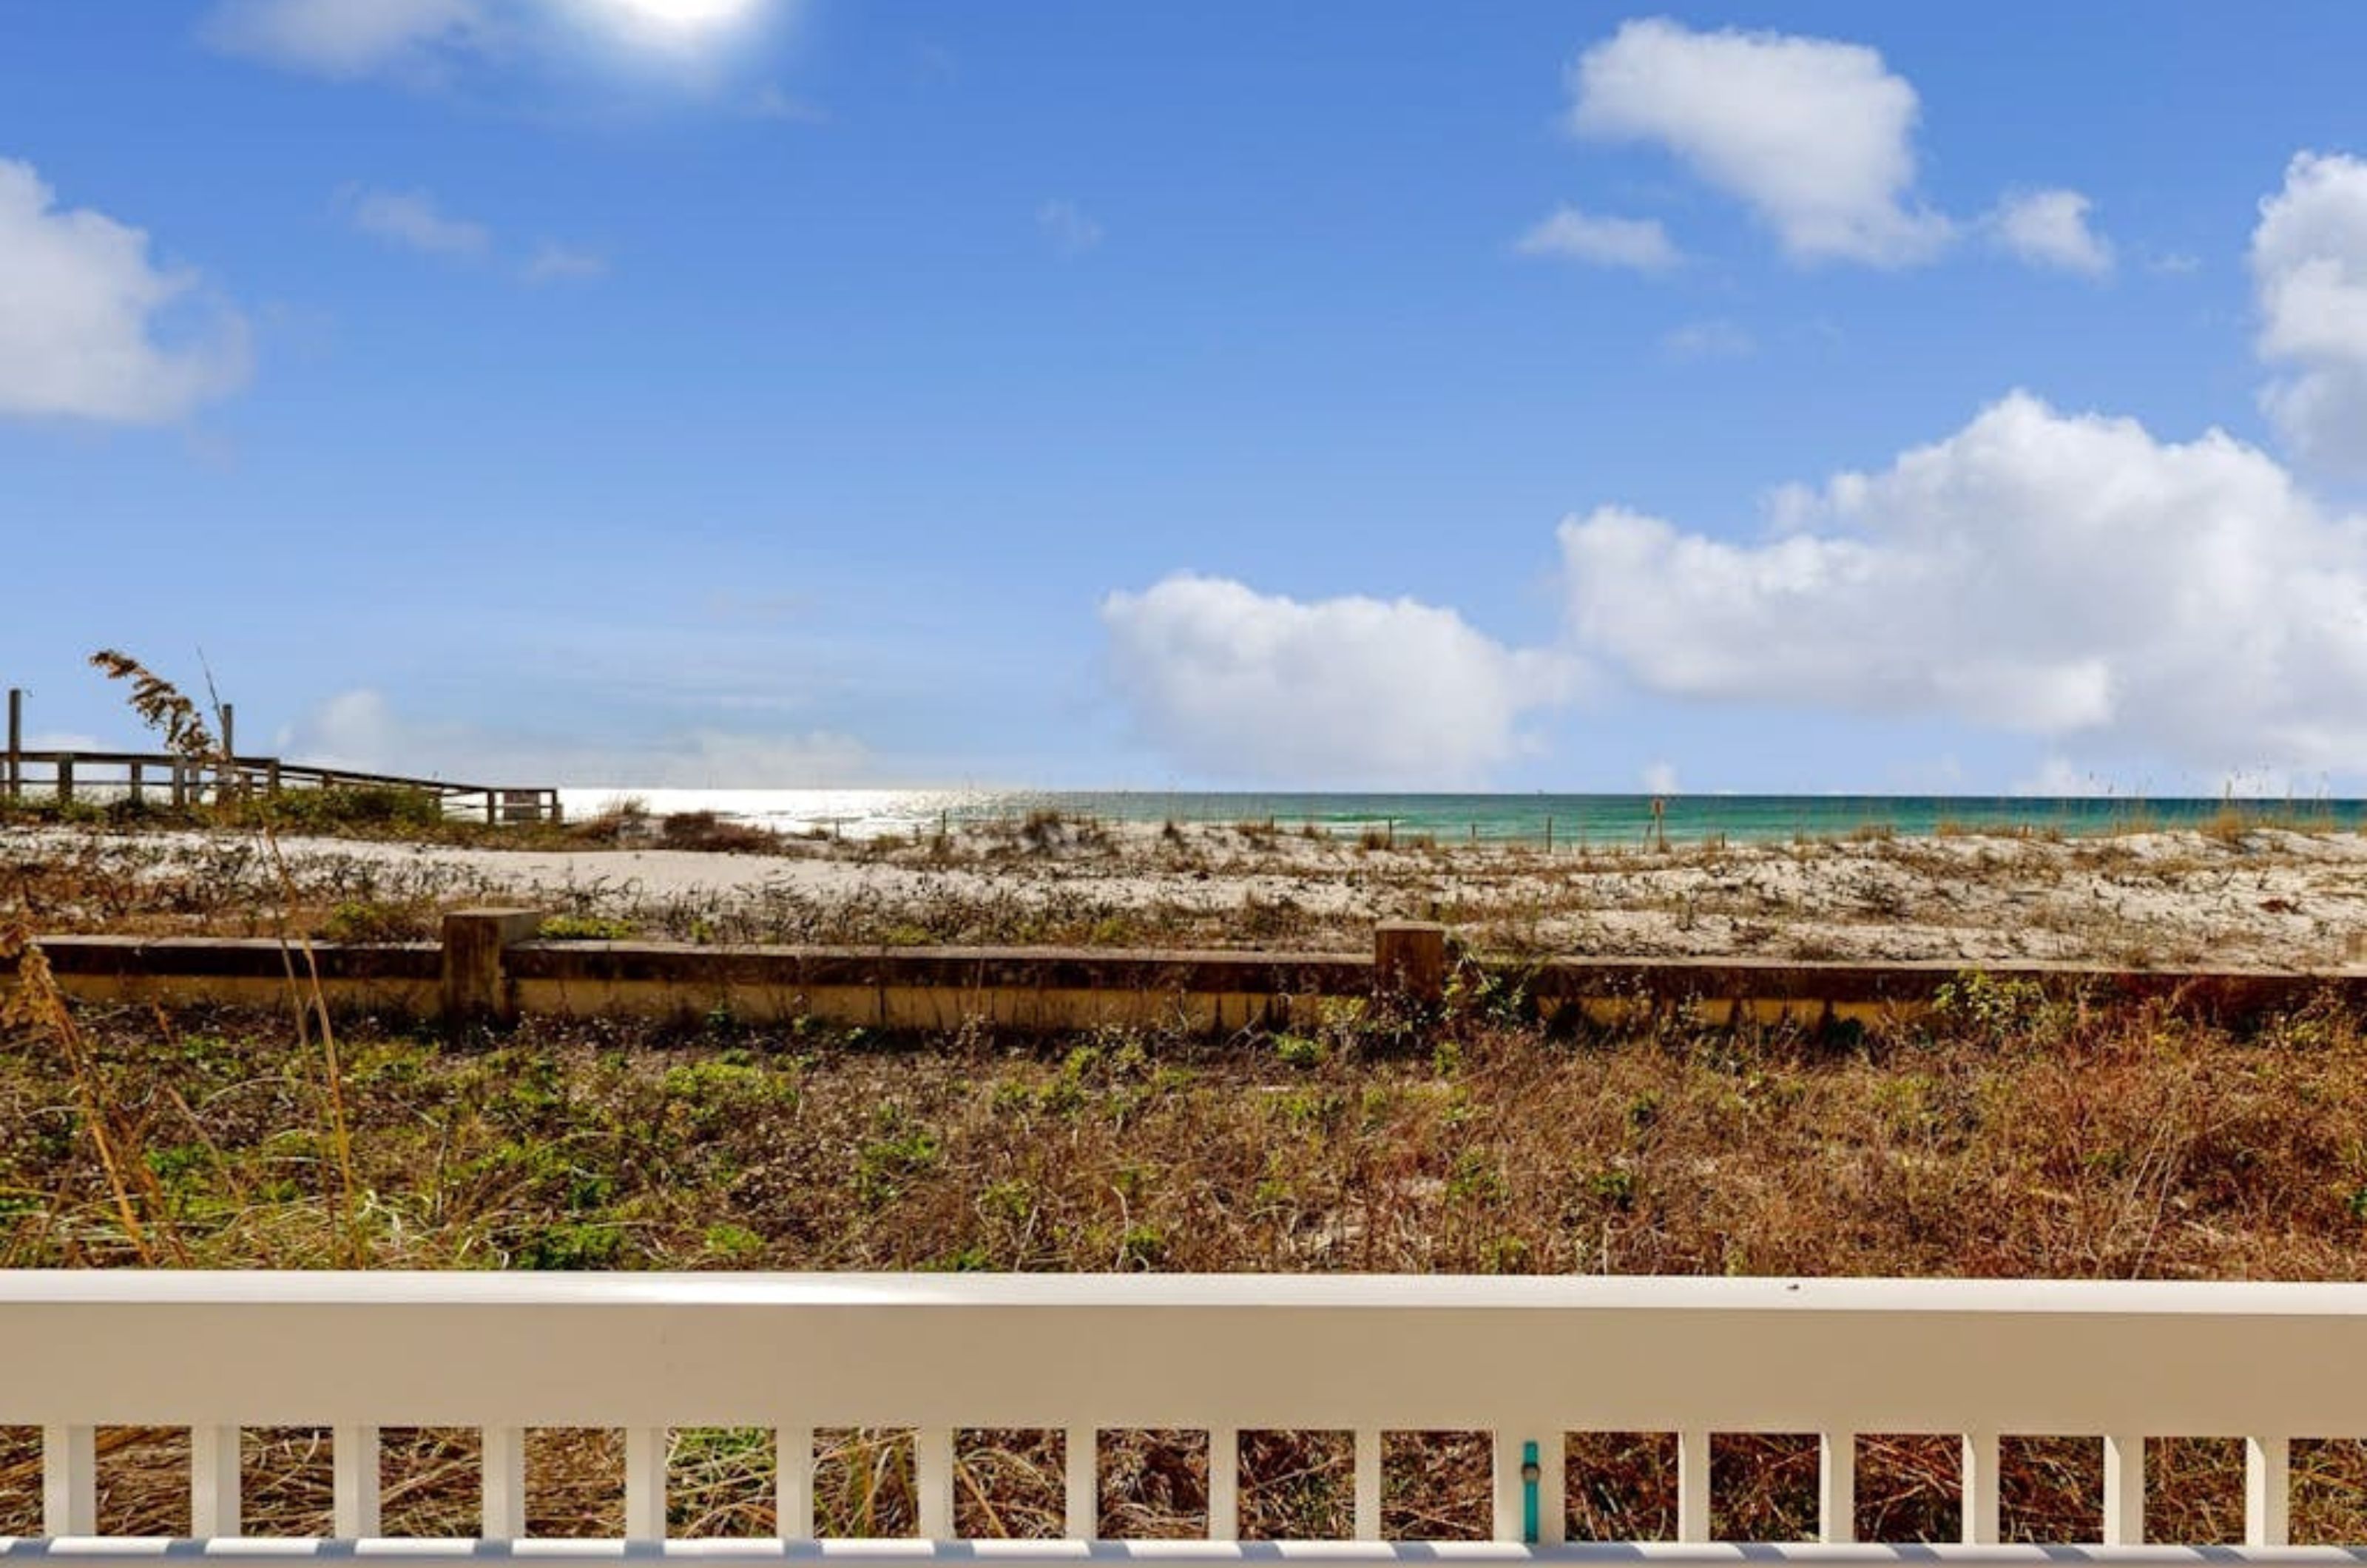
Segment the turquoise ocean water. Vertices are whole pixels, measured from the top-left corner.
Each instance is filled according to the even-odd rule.
[[[581,818],[629,795],[661,814],[704,810],[793,833],[823,832],[854,839],[927,833],[939,827],[1021,820],[1039,810],[1126,823],[1225,824],[1270,821],[1284,831],[1309,828],[1353,837],[1373,829],[1405,839],[1604,848],[1641,846],[1655,842],[1654,796],[1637,795],[1279,793],[935,789],[798,790],[571,788],[561,793],[570,818]],[[1661,797],[1660,829],[1670,843],[1775,841],[1878,832],[1917,837],[1954,830],[2053,832],[2067,836],[2202,826],[2232,810],[2259,822],[2352,832],[2367,823],[2367,801],[2353,799],[2260,799],[1913,795],[1674,795]]]

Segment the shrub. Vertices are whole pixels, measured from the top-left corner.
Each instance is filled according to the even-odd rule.
[[[669,815],[662,820],[661,840],[666,848],[719,852],[773,852],[779,847],[776,834],[746,823],[725,820],[710,810]]]

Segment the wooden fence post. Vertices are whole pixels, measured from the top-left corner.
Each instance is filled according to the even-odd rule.
[[[60,755],[55,764],[56,789],[58,801],[62,805],[70,804],[74,798],[74,757],[71,754]]]
[[[514,942],[533,938],[544,920],[541,911],[510,908],[482,908],[448,912],[443,921],[441,982],[444,1021],[450,1028],[514,1021],[515,1010],[502,961],[503,951]]]
[[[13,802],[22,796],[22,738],[23,690],[10,687],[7,699],[6,744],[5,780],[7,797]]]
[[[1446,966],[1444,926],[1430,922],[1384,921],[1375,926],[1375,995],[1430,1010],[1444,1006]]]

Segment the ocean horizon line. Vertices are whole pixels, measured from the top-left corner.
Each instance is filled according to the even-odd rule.
[[[2353,832],[2367,825],[2367,799],[2319,796],[1830,793],[1819,794],[1064,789],[569,785],[560,795],[571,818],[616,810],[633,803],[659,817],[702,811],[795,835],[859,838],[898,837],[1019,822],[1041,813],[1135,825],[1254,826],[1282,830],[1403,836],[1415,840],[1566,844],[1840,838],[1871,831],[1919,838],[1959,831],[2078,835],[2255,824]]]

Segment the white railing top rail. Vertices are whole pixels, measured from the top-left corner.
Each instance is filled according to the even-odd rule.
[[[0,1384],[0,1421],[244,1425],[885,1426],[1472,1429],[1516,1419],[1600,1430],[1942,1432],[2367,1435],[2367,1284],[1360,1277],[558,1275],[0,1271],[0,1338],[14,1363]]]
[[[491,1543],[412,1538],[182,1540],[164,1538],[0,1538],[0,1562],[85,1564],[200,1562],[224,1568],[282,1568],[293,1562],[379,1562],[394,1568],[458,1568],[489,1562],[844,1564],[851,1568],[911,1568],[966,1562],[1001,1568],[1084,1568],[1100,1563],[1191,1568],[1195,1565],[1318,1564],[1324,1568],[1410,1568],[1414,1565],[1626,1568],[2357,1568],[2367,1562],[2367,1547],[2297,1547],[1905,1544],[1593,1542],[1537,1545],[1501,1542],[977,1540],[958,1542],[882,1540],[800,1540],[730,1539],[683,1540],[534,1540]]]
[[[319,1303],[493,1302],[537,1305],[648,1302],[687,1304],[1063,1304],[1375,1307],[1434,1306],[1828,1310],[2187,1314],[2349,1314],[2367,1310],[2367,1282],[1635,1276],[1378,1275],[1375,1274],[540,1272],[266,1270],[0,1269],[0,1306],[21,1302]]]
[[[628,1537],[663,1535],[666,1432],[674,1427],[771,1427],[780,1434],[782,1536],[812,1534],[812,1431],[825,1427],[913,1428],[922,1535],[951,1537],[956,1430],[1021,1427],[1066,1431],[1069,1535],[1095,1535],[1097,1429],[1201,1429],[1210,1433],[1210,1533],[1231,1536],[1240,1430],[1348,1430],[1355,1433],[1355,1561],[1379,1560],[1383,1431],[1492,1432],[1496,1538],[1522,1542],[1523,1486],[1561,1497],[1562,1434],[1581,1430],[1677,1433],[1681,1539],[1708,1540],[1711,1432],[1809,1432],[1824,1438],[1820,1502],[1829,1545],[1848,1541],[1856,1436],[1940,1432],[1963,1439],[1966,1542],[1997,1541],[1999,1438],[2009,1435],[2096,1436],[2106,1456],[2101,1542],[2134,1548],[2143,1540],[2146,1437],[2242,1438],[2248,1459],[2247,1540],[2264,1550],[2285,1542],[2290,1438],[2367,1437],[2367,1284],[1241,1276],[533,1275],[0,1271],[0,1424],[43,1427],[48,1536],[91,1533],[94,1427],[183,1425],[192,1429],[196,1535],[236,1536],[240,1427],[333,1427],[339,1537],[375,1537],[378,1428],[474,1426],[484,1435],[484,1539],[523,1537],[523,1432],[536,1427],[624,1428]],[[1557,1506],[1537,1520],[1542,1545],[1560,1535]]]

